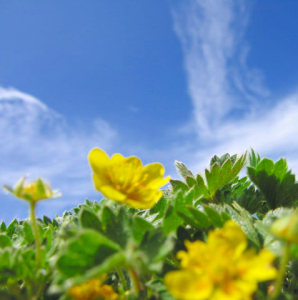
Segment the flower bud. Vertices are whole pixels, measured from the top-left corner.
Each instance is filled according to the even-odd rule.
[[[10,193],[17,197],[30,202],[37,202],[43,199],[56,198],[61,196],[61,194],[60,193],[56,191],[51,189],[49,184],[45,182],[41,179],[39,178],[36,180],[32,182],[27,182],[25,181],[25,177],[22,177],[16,184],[13,189],[12,188],[8,186],[4,186],[2,187]]]
[[[275,235],[289,242],[294,243],[298,243],[298,211],[297,211],[292,215],[286,216],[276,220],[272,225],[271,228],[271,232]]]

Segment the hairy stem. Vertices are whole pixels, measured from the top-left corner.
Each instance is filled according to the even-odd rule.
[[[35,239],[36,253],[36,259],[37,269],[41,268],[40,267],[41,261],[41,243],[40,239],[37,225],[36,220],[35,209],[36,211],[36,203],[32,201],[31,203],[30,201],[30,217],[34,235]]]
[[[134,289],[135,293],[138,294],[139,294],[139,293],[142,289],[142,285],[139,278],[137,273],[135,269],[133,268],[129,268],[128,270]]]
[[[286,267],[289,261],[290,253],[291,242],[287,242],[284,251],[283,256],[282,256],[279,268],[279,270],[277,278],[275,282],[274,291],[270,299],[270,300],[274,300],[277,298],[281,291],[283,283],[286,270]]]

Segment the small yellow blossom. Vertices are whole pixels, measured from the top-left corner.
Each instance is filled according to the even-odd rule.
[[[96,189],[102,193],[106,197],[115,201],[125,204],[135,208],[151,208],[162,197],[162,191],[158,190],[170,180],[170,177],[163,178],[164,172],[164,167],[159,163],[153,163],[143,167],[140,159],[134,156],[126,158],[119,154],[114,154],[110,159],[106,153],[100,149],[96,148],[91,150],[88,158],[93,172],[93,181]]]
[[[273,254],[266,250],[262,250],[257,254],[254,249],[246,250],[247,246],[247,239],[241,228],[232,220],[226,222],[223,228],[212,230],[208,235],[207,242],[197,241],[193,242],[187,241],[185,243],[187,251],[178,251],[177,258],[181,260],[181,270],[173,271],[166,274],[165,279],[165,284],[172,295],[179,300],[251,300],[254,292],[256,291],[258,282],[274,279],[277,275],[277,271],[272,265],[274,258]]]
[[[289,242],[294,243],[298,243],[298,211],[296,211],[293,215],[289,215],[276,220],[272,225],[271,228],[271,232],[275,235]]]
[[[13,189],[12,188],[8,186],[4,186],[5,191],[6,190],[15,196],[24,200],[31,202],[37,202],[43,199],[54,198],[60,197],[61,195],[60,193],[56,191],[51,189],[49,184],[44,182],[43,180],[39,178],[36,180],[32,182],[27,182],[25,181],[26,177],[22,177],[16,184]]]
[[[103,284],[103,279],[104,281],[105,276],[100,277],[102,278],[95,278],[87,281],[82,284],[73,286],[70,290],[69,293],[71,297],[75,300],[116,300],[118,299],[118,295],[113,289],[111,286]]]

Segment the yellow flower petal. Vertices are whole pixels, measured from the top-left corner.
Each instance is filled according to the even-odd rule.
[[[132,194],[129,194],[125,202],[125,203],[134,208],[139,209],[148,209],[153,207],[157,201],[161,198],[162,194],[162,191],[158,190],[145,190],[144,192]]]
[[[126,158],[122,157],[124,156],[118,153],[114,154],[113,154],[111,158],[112,163],[119,163],[125,159]]]
[[[126,198],[125,194],[122,193],[111,186],[105,185],[107,186],[101,186],[100,191],[106,198],[116,200],[114,201],[119,201],[121,202],[125,200]]]
[[[165,284],[172,295],[176,298],[180,300],[195,300],[208,299],[212,291],[213,287],[212,282],[206,277],[199,277],[196,273],[186,270],[182,270],[180,271],[172,271],[166,274],[164,280]]]
[[[110,160],[107,154],[102,150],[98,148],[95,148],[91,150],[88,156],[88,159],[92,168],[94,172],[104,172],[104,171],[110,163]]]
[[[241,255],[242,252],[246,249],[247,245],[247,240],[246,236],[242,230],[239,225],[237,225],[234,221],[230,220],[225,223],[225,224],[223,228],[216,229],[213,231],[209,232],[208,237],[208,244],[209,244],[211,248],[212,246],[216,249],[220,248],[221,246],[225,245],[227,249],[226,248],[227,251],[231,250],[235,256]]]
[[[130,164],[134,169],[137,169],[142,167],[142,163],[140,159],[138,157],[134,156],[129,156],[131,157],[126,158],[126,163]]]
[[[96,148],[91,151],[89,155],[90,164],[94,172],[93,178],[94,184],[96,189],[104,194],[107,198],[127,204],[135,208],[141,208],[145,209],[153,207],[157,201],[162,197],[162,192],[158,189],[169,181],[170,177],[163,178],[164,170],[163,165],[156,163],[143,167],[140,159],[134,156],[126,158],[118,153],[114,154],[110,160],[108,156],[104,151]]]
[[[165,275],[167,286],[171,294],[181,300],[187,299],[230,300],[251,300],[253,295],[257,288],[259,282],[274,279],[277,275],[277,270],[273,267],[274,255],[270,252],[264,249],[257,253],[255,249],[246,250],[247,244],[247,239],[240,227],[233,221],[227,221],[223,227],[209,232],[207,242],[197,241],[193,242],[185,241],[186,251],[179,251],[176,258],[181,259],[181,271],[170,272]],[[201,298],[201,293],[193,287],[201,282],[205,281],[212,287],[211,295]],[[192,279],[188,274],[195,274]],[[185,294],[192,298],[184,298]]]

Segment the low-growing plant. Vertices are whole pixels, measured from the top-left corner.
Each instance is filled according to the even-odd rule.
[[[35,211],[39,201],[60,196],[59,192],[53,190],[41,178],[27,184],[24,177],[13,187],[3,186],[7,191],[29,203],[29,218],[24,220],[14,219],[8,226],[2,221],[0,225],[0,299],[9,300],[168,300],[174,299],[183,300],[249,300],[298,299],[298,185],[294,174],[289,170],[285,158],[274,162],[252,151],[239,156],[226,154],[220,157],[214,155],[209,166],[203,173],[194,175],[182,162],[174,162],[182,180],[174,180],[164,176],[165,170],[161,164],[155,163],[144,166],[139,158],[133,156],[126,158],[116,153],[110,158],[102,149],[92,149],[88,157],[93,173],[94,187],[106,197],[99,202],[86,200],[83,204],[53,219],[46,217],[36,218]],[[239,176],[246,165],[247,176]],[[169,183],[163,191],[159,189]]]

